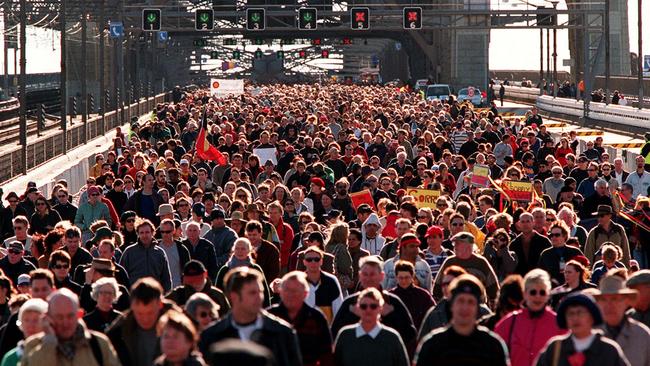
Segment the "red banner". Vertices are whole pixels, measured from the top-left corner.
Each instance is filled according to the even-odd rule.
[[[352,201],[353,206],[356,210],[360,205],[365,203],[369,205],[374,210],[376,210],[375,204],[371,194],[369,190],[366,189],[359,192],[351,193],[350,192],[350,197]]]

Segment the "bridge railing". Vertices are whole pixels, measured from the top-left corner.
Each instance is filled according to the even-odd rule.
[[[67,146],[63,147],[63,132],[59,130],[46,132],[43,136],[37,137],[35,126],[31,129],[28,123],[28,134],[26,150],[27,166],[28,172],[52,159],[65,154],[68,150],[78,147],[86,142],[103,135],[116,127],[128,122],[134,116],[140,116],[152,111],[156,105],[169,100],[171,93],[164,93],[148,98],[143,98],[117,111],[110,111],[105,114],[105,131],[102,130],[101,116],[94,116],[87,121],[87,139],[83,138],[83,125],[79,122],[69,125],[67,131]],[[12,147],[5,147],[0,157],[0,182],[5,182],[22,174],[21,170],[23,159],[22,146],[17,144]]]

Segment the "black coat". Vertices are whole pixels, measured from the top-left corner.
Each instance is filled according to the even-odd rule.
[[[96,309],[84,316],[83,319],[88,329],[103,333],[105,333],[106,329],[111,325],[114,320],[122,314],[122,313],[113,309],[112,308],[105,318],[98,309]]]
[[[298,338],[295,331],[288,323],[262,310],[261,315],[263,323],[262,328],[254,332],[251,338],[255,343],[262,345],[268,348],[274,356],[275,360],[274,366],[298,366],[302,365],[302,359],[299,346]],[[200,338],[199,345],[200,351],[204,354],[209,354],[210,346],[215,343],[227,339],[239,339],[238,330],[232,326],[232,314],[229,314],[218,321],[203,331]]]
[[[191,259],[199,261],[203,264],[208,272],[209,278],[213,279],[216,278],[219,269],[217,266],[216,252],[213,244],[209,241],[200,237],[198,243],[195,247],[190,243],[189,239],[182,241],[182,245],[185,247],[191,258]],[[183,259],[179,251],[179,256],[181,256],[181,262]]]
[[[78,209],[78,207],[70,203],[62,204],[59,203],[54,206],[53,205],[53,209],[57,211],[59,213],[61,220],[67,220],[73,223]]]
[[[620,347],[616,342],[605,337],[601,333],[597,333],[595,338],[590,346],[583,353],[586,357],[586,361],[583,365],[592,366],[630,366],[629,362]],[[571,366],[567,358],[576,353],[571,334],[558,336],[551,339],[547,344],[546,348],[540,352],[536,364],[538,366]],[[553,360],[556,347],[560,347],[558,362],[555,364]]]
[[[529,251],[526,256],[523,247],[523,238],[522,234],[516,237],[510,245],[510,250],[516,253],[518,261],[515,271],[514,272],[523,276],[532,269],[538,267],[538,264],[541,253],[546,249],[552,246],[549,239],[535,232],[535,233],[531,240]]]

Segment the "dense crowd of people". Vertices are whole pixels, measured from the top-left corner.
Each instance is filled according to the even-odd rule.
[[[650,227],[649,171],[650,142],[635,159],[635,171],[627,172],[621,157],[609,157],[601,137],[581,142],[574,132],[551,135],[535,107],[523,117],[501,117],[497,106],[476,110],[469,103],[426,101],[404,89],[376,86],[279,84],[248,88],[243,95],[217,98],[202,90],[174,93],[174,101],[160,105],[125,131],[118,128],[111,151],[96,155],[85,184],[77,193],[60,180],[46,197],[33,182],[22,192],[8,192],[0,211],[0,345],[1,365],[206,365],[464,365],[608,365],[650,366],[650,262],[647,238]]]

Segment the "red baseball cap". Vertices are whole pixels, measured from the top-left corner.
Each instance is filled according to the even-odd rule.
[[[429,227],[425,235],[425,238],[427,238],[431,236],[444,236],[444,232],[442,228],[439,226],[434,226],[436,225]]]

